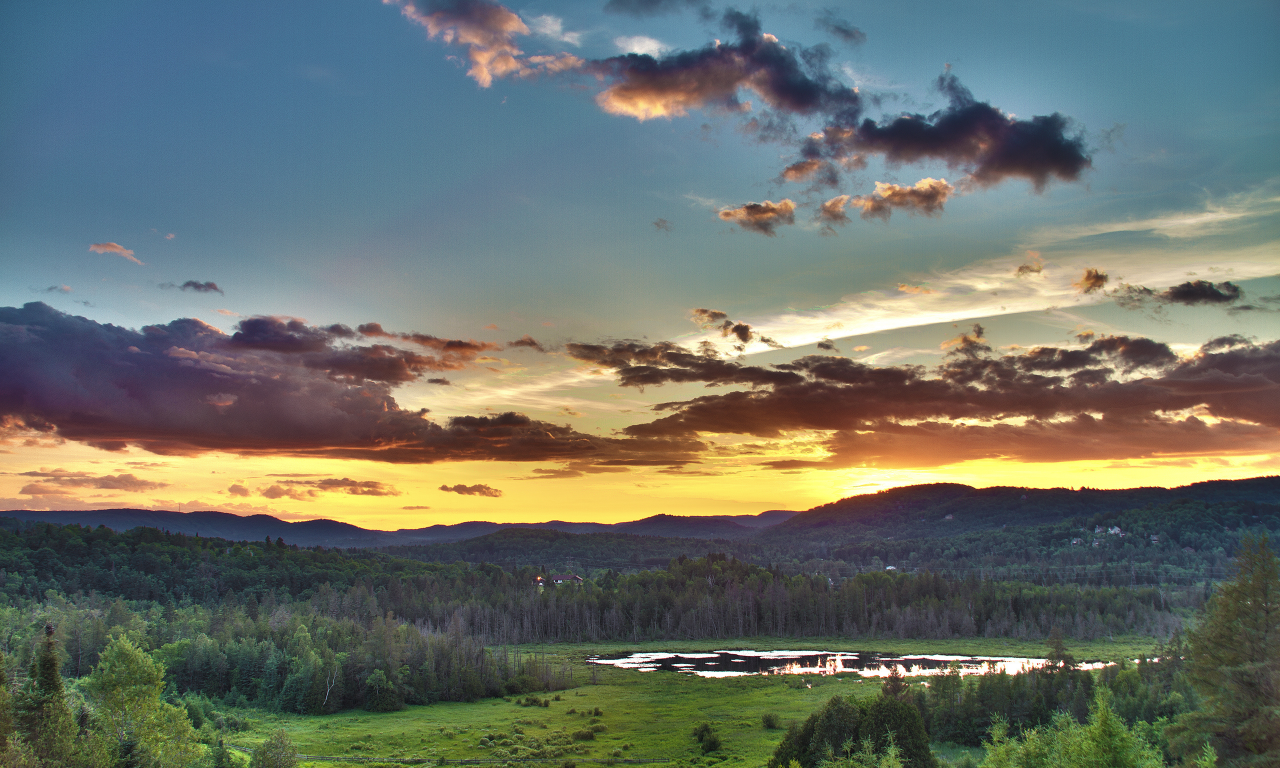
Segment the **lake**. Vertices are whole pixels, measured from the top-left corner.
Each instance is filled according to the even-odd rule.
[[[961,675],[978,674],[990,671],[1001,671],[1012,674],[1043,665],[1046,659],[1014,657],[935,655],[897,655],[872,652],[718,650],[704,653],[690,652],[655,652],[588,657],[587,662],[646,672],[663,670],[692,674],[702,677],[723,677],[753,675],[799,674],[832,675],[852,672],[865,677],[887,677],[894,666],[902,667],[905,676],[926,676],[944,674],[953,662],[958,663]],[[1085,669],[1101,668],[1102,662],[1089,662],[1078,665]]]

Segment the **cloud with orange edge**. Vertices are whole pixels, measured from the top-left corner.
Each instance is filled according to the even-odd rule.
[[[134,251],[126,248],[114,242],[105,242],[90,244],[89,251],[97,253],[114,253],[138,265],[143,265],[145,264],[134,256]]]

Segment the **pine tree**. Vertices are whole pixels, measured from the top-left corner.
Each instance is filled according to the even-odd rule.
[[[75,720],[66,700],[66,693],[60,670],[61,662],[53,625],[46,624],[40,647],[32,663],[27,683],[17,697],[16,706],[18,729],[38,759],[49,761],[62,761],[70,754],[78,730]]]
[[[15,728],[12,697],[10,691],[5,656],[0,652],[0,753],[7,752],[13,739]]]
[[[1273,765],[1280,760],[1280,561],[1272,551],[1266,537],[1243,537],[1236,559],[1237,576],[1221,585],[1208,603],[1201,624],[1189,633],[1190,657],[1186,673],[1203,698],[1202,709],[1181,716],[1172,736],[1185,754],[1199,753],[1206,740],[1216,750],[1219,760],[1226,765]]]

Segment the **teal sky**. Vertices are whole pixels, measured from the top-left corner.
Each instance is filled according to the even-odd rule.
[[[1039,345],[1078,349],[1105,335],[1149,338],[1186,357],[1214,337],[1237,334],[1263,345],[1280,336],[1280,8],[1276,3],[1087,2],[684,5],[649,15],[606,10],[601,1],[509,4],[528,32],[509,35],[530,69],[540,56],[577,57],[565,72],[494,78],[487,88],[468,72],[468,47],[433,35],[398,3],[374,0],[190,3],[113,2],[6,3],[0,20],[0,307],[42,302],[60,312],[130,329],[191,317],[233,334],[243,318],[301,318],[310,326],[378,324],[389,331],[493,343],[486,355],[448,371],[449,387],[416,379],[396,384],[396,403],[441,418],[511,410],[598,436],[660,417],[649,406],[704,395],[703,378],[639,390],[563,346],[629,340],[713,343],[740,366],[766,366],[813,354],[824,337],[845,355],[879,367],[943,362],[946,342],[979,322],[995,355]],[[757,17],[761,32],[841,89],[857,88],[862,118],[884,126],[906,112],[930,121],[950,103],[938,77],[946,73],[1011,122],[1058,113],[1088,162],[1074,178],[1052,175],[1040,192],[1019,172],[979,184],[972,161],[941,158],[895,163],[886,152],[862,151],[830,187],[781,177],[827,116],[772,107],[792,133],[773,141],[747,123],[768,113],[769,96],[744,81],[739,112],[696,102],[682,115],[644,120],[603,110],[600,94],[621,81],[596,64],[631,49],[667,56],[739,39],[723,17],[729,7]],[[79,437],[59,446],[22,444],[17,426],[0,461],[12,473],[91,460]],[[936,208],[894,206],[886,219],[856,215],[881,182],[905,191],[925,179],[945,179],[950,191]],[[1190,448],[1178,460],[1215,461],[1242,475],[1275,473],[1277,430],[1228,461],[1221,442]],[[0,495],[8,505],[165,504],[179,496],[89,497],[22,495],[17,481]],[[732,212],[747,203],[793,201],[793,220],[767,231],[737,224]],[[715,309],[757,334],[737,359],[731,337],[689,321],[694,308]],[[1160,300],[1161,293],[1196,279],[1242,291],[1238,298],[1206,303]],[[469,463],[463,479],[498,485],[538,464]],[[282,509],[210,489],[192,498],[226,509]],[[823,230],[821,204],[848,194],[848,222]],[[820,441],[822,427],[790,425],[772,440]],[[1106,283],[1088,292],[1076,285],[1087,268],[1106,275]],[[858,28],[865,40],[843,40],[819,19]],[[687,493],[689,499],[718,497],[720,478]],[[1105,461],[1147,461],[1160,452],[1150,447]],[[424,482],[447,481],[445,464],[432,460]],[[549,351],[504,346],[528,334]],[[460,4],[423,5],[421,15],[456,12]],[[598,494],[565,478],[560,493]],[[781,474],[753,466],[762,484]],[[1023,263],[1040,270],[1014,278]]]

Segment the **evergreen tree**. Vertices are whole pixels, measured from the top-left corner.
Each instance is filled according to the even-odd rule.
[[[13,704],[9,686],[6,662],[4,655],[0,652],[0,753],[7,752],[13,739],[15,727],[14,721]]]
[[[18,729],[39,760],[59,763],[70,755],[78,730],[75,720],[66,700],[66,692],[60,671],[61,661],[53,624],[46,624],[43,638],[32,664],[27,682],[17,698],[16,707]]]
[[[1236,558],[1237,576],[1220,586],[1207,605],[1201,624],[1189,633],[1190,657],[1186,672],[1202,698],[1202,709],[1182,715],[1173,730],[1174,742],[1185,755],[1199,753],[1206,740],[1215,749],[1220,761],[1227,765],[1274,765],[1280,762],[1280,561],[1271,550],[1267,538],[1244,537]]]

